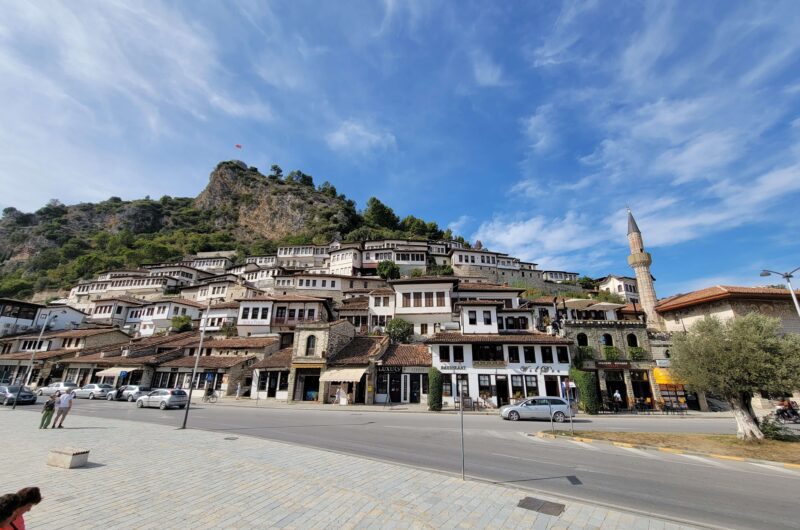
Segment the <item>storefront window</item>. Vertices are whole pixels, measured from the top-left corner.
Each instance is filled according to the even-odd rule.
[[[511,378],[512,395],[515,399],[519,399],[525,395],[522,376],[518,375],[512,375]]]
[[[524,362],[528,364],[535,364],[536,362],[535,348],[532,346],[528,347],[523,347]]]
[[[456,363],[463,363],[464,359],[463,346],[453,346],[453,362]]]
[[[259,391],[266,391],[266,388],[269,377],[269,372],[261,371],[259,373],[257,389]]]
[[[491,396],[492,394],[491,379],[490,375],[478,374],[479,391],[479,395],[485,399]]]
[[[519,363],[519,347],[517,346],[509,346],[508,349],[508,355],[509,363]]]
[[[524,376],[525,381],[526,393],[526,397],[532,397],[540,395],[538,389],[538,380],[537,376],[533,375]]]
[[[563,364],[569,363],[568,349],[564,346],[556,346],[557,358],[559,363],[565,363]]]
[[[388,373],[384,372],[379,372],[377,375],[377,379],[376,394],[386,394],[388,390]]]
[[[284,391],[288,390],[289,371],[281,371],[279,375],[280,375],[279,381],[278,390]]]
[[[553,354],[552,347],[548,346],[541,347],[542,357],[542,363],[548,363],[553,364]]]
[[[452,385],[451,381],[448,376],[443,379],[442,390],[442,396],[445,397],[451,397],[452,395]]]
[[[427,395],[428,393],[429,383],[428,378],[428,374],[426,373],[427,374],[422,374],[422,393]]]
[[[457,391],[459,396],[462,395],[468,397],[471,395],[470,391],[468,375],[466,374],[457,374]]]

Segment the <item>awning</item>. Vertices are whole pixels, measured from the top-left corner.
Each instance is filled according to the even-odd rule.
[[[101,377],[106,377],[119,376],[121,372],[126,372],[130,373],[138,368],[124,367],[114,367],[112,368],[108,368],[96,373],[95,375]]]
[[[657,384],[662,385],[682,385],[682,382],[673,377],[669,369],[665,368],[653,368],[653,372],[654,380]]]
[[[366,371],[367,367],[361,367],[359,368],[332,368],[325,371],[320,377],[319,382],[358,382]]]

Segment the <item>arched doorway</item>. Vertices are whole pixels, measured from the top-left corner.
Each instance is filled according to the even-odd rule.
[[[576,338],[577,344],[579,346],[588,346],[588,339],[587,335],[583,333],[579,333]]]
[[[635,334],[631,333],[630,332],[627,336],[627,345],[630,347],[639,347],[638,338]]]

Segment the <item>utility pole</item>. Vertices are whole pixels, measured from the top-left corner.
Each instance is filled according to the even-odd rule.
[[[199,359],[202,354],[202,350],[206,326],[204,324],[204,320],[207,324],[211,305],[211,298],[209,298],[207,302],[206,310],[203,316],[201,317],[200,322],[201,333],[197,351],[195,357],[195,361],[190,381],[189,393],[183,421],[180,429],[186,429],[193,390],[195,377],[199,366]]]
[[[54,315],[54,311],[52,309],[47,315],[31,354],[30,365],[27,376],[29,385],[33,370],[35,359],[35,355],[43,338],[43,334],[52,317],[53,320],[57,319],[58,315]],[[19,386],[12,408],[13,411],[16,407],[22,389],[24,385],[24,381],[22,381]],[[61,314],[65,314],[67,312],[62,310]]]
[[[773,274],[780,276],[783,278],[787,285],[797,313],[800,318],[800,305],[794,291],[790,280],[793,278],[793,274],[799,270],[800,270],[800,266],[790,272],[784,273],[768,270],[762,270],[759,276],[767,277]]]

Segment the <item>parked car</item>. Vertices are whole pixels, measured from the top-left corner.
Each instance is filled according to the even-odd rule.
[[[106,384],[87,384],[80,388],[75,390],[75,398],[87,398],[89,399],[102,398],[106,397],[109,391],[113,390],[113,386]]]
[[[0,402],[4,405],[13,405],[19,391],[19,405],[28,404],[35,404],[37,400],[37,396],[26,387],[23,387],[21,391],[19,386],[0,386]]]
[[[113,389],[108,392],[106,396],[108,400],[117,400],[117,395],[120,389],[122,393],[120,399],[124,399],[129,402],[133,402],[144,394],[148,393],[152,390],[151,388],[137,385],[127,385],[117,389]]]
[[[147,407],[158,407],[162,410],[174,407],[185,408],[188,402],[188,396],[186,392],[180,389],[156,389],[140,397],[136,401],[136,406],[140,408]]]
[[[531,399],[527,399],[517,404],[504,406],[500,410],[500,414],[503,419],[514,421],[522,419],[536,419],[549,420],[551,412],[553,421],[558,422],[564,422],[567,418],[572,417],[577,413],[577,407],[574,401],[569,403],[563,398],[552,396],[540,396]]]
[[[68,390],[74,390],[78,388],[78,384],[71,382],[56,382],[36,390],[39,396],[47,396],[55,394],[57,391],[62,393]]]

